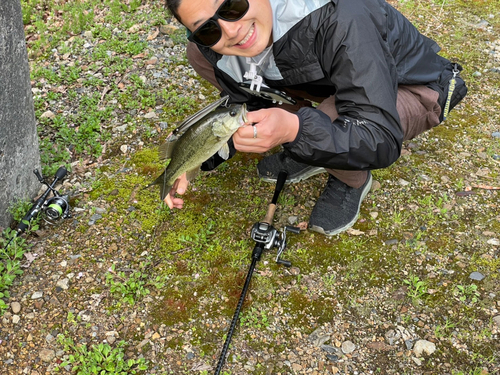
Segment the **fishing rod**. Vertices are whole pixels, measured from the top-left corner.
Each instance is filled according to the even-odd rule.
[[[70,217],[70,206],[68,202],[69,198],[67,195],[62,195],[54,188],[58,181],[62,180],[66,176],[67,172],[65,167],[61,166],[56,172],[53,182],[49,185],[37,169],[36,168],[33,172],[41,183],[47,186],[46,191],[36,200],[20,222],[17,227],[14,235],[8,242],[5,248],[7,248],[14,239],[24,233],[29,226],[31,222],[40,212],[44,212],[44,220],[50,224],[54,224],[58,219]],[[51,191],[53,194],[53,198],[47,199]]]
[[[289,231],[296,234],[300,233],[300,228],[285,226],[284,230],[280,232],[273,227],[272,223],[276,208],[277,201],[286,181],[288,173],[285,171],[281,171],[278,176],[274,194],[271,202],[268,207],[267,213],[262,221],[254,224],[251,231],[251,237],[255,242],[255,246],[252,253],[252,259],[240,297],[221,353],[219,359],[214,375],[219,375],[224,364],[228,349],[244,302],[257,261],[259,261],[264,250],[269,250],[274,247],[278,248],[276,262],[287,267],[291,267],[291,262],[287,260],[282,259],[281,256],[286,247],[286,232]]]

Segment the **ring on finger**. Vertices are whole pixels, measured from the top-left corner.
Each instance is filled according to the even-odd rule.
[[[257,130],[256,126],[253,126],[253,138],[257,138]]]

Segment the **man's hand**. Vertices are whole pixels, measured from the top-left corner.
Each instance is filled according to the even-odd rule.
[[[239,128],[233,136],[234,147],[239,151],[244,152],[263,153],[275,147],[275,146],[294,141],[297,136],[299,129],[299,121],[298,116],[285,110],[278,108],[269,108],[247,113],[248,124],[253,124],[253,126],[247,126]]]
[[[165,196],[164,201],[170,209],[176,208],[181,209],[183,206],[183,199],[175,197],[176,194],[183,195],[186,191],[189,182],[186,177],[186,172],[176,180],[169,193]]]

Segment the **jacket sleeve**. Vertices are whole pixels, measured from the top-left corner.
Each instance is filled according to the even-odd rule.
[[[335,105],[339,117],[333,121],[321,111],[313,108],[302,108],[297,113],[300,123],[299,133],[294,141],[284,145],[294,158],[310,164],[334,169],[367,170],[386,167],[394,162],[400,155],[403,138],[403,133],[396,107],[397,93],[397,74],[395,65],[385,38],[383,14],[377,15],[361,10],[356,10],[356,14],[339,14],[337,22],[329,24],[321,29],[316,39],[316,51],[326,78],[335,88]],[[376,17],[383,18],[377,21]]]

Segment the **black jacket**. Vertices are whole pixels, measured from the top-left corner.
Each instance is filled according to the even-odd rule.
[[[397,90],[398,84],[411,84],[428,85],[438,80],[449,61],[437,54],[439,47],[435,42],[422,35],[404,16],[383,0],[270,0],[276,15],[280,6],[301,8],[303,2],[309,6],[304,17],[298,19],[284,16],[273,21],[279,24],[282,35],[273,28],[273,54],[275,63],[281,75],[278,79],[264,79],[267,85],[278,89],[285,88],[304,90],[314,96],[325,97],[335,95],[339,118],[332,123],[329,117],[322,112],[310,107],[301,108],[297,113],[300,120],[300,129],[296,139],[284,146],[295,159],[314,165],[335,169],[366,170],[386,167],[393,163],[400,155],[403,137],[399,116],[396,109]],[[223,67],[223,59],[229,59],[207,48],[199,48],[205,57],[214,65],[217,80],[234,102],[254,102],[259,100],[240,90],[234,73]]]

